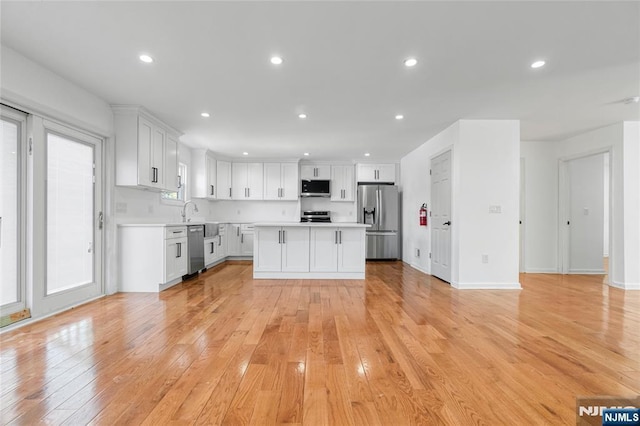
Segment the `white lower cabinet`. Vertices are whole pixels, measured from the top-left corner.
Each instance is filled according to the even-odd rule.
[[[254,237],[253,225],[247,224],[227,224],[227,231],[225,236],[227,240],[226,246],[227,250],[226,255],[229,256],[253,257]]]
[[[259,227],[255,231],[254,262],[254,271],[265,272],[309,272],[309,227]]]
[[[204,261],[205,267],[209,267],[211,265],[217,260],[219,259],[218,254],[219,250],[218,243],[218,236],[211,238],[206,238],[204,241]]]
[[[118,244],[119,264],[118,287],[121,292],[158,292],[180,282],[182,278],[188,271],[188,255],[187,232],[187,226],[144,225],[120,225],[118,229]]]
[[[355,228],[327,228],[311,228],[310,233],[310,272],[331,272],[364,273],[365,263],[365,234],[363,229]]]
[[[364,279],[365,269],[365,226],[351,226],[341,227],[321,225],[286,225],[264,223],[255,225],[254,272],[255,279],[285,278],[312,279]]]
[[[185,230],[185,237],[171,238],[165,240],[165,273],[164,282],[167,283],[182,277],[188,273],[188,243],[186,235],[186,227]]]

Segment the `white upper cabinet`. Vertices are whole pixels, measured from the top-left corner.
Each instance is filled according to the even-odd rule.
[[[199,198],[216,199],[218,191],[217,184],[217,162],[214,156],[214,154],[206,150],[194,150],[192,156],[192,176],[193,182],[192,193],[192,197]]]
[[[300,166],[300,180],[327,180],[331,179],[331,165],[323,165],[305,164]]]
[[[216,172],[217,176],[217,198],[227,200],[231,199],[232,193],[231,194],[232,183],[231,164],[230,162],[218,160],[217,163],[217,168]]]
[[[232,163],[232,198],[235,200],[259,200],[263,199],[263,163]]]
[[[299,191],[298,163],[264,163],[264,200],[297,200]]]
[[[357,182],[372,182],[391,183],[395,183],[396,173],[396,164],[357,164]]]
[[[176,191],[178,186],[178,140],[180,133],[156,118],[140,106],[112,106],[114,113],[116,153],[116,184],[123,186],[139,186],[150,189]]]
[[[354,196],[355,188],[354,190],[355,184],[354,175],[355,173],[353,165],[339,165],[337,166],[331,166],[331,201],[347,201],[352,202],[355,200]]]

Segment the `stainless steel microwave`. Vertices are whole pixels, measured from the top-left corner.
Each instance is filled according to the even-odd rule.
[[[330,197],[330,180],[301,180],[301,197]]]

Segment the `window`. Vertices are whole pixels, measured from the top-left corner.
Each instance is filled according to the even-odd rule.
[[[185,196],[187,183],[187,166],[183,163],[179,163],[178,169],[179,185],[179,190],[176,192],[161,192],[161,201],[165,202],[169,204],[181,204],[185,201],[186,197]]]

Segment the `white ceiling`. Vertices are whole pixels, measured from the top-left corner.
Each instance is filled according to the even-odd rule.
[[[301,157],[303,152],[311,152],[310,159],[361,159],[365,151],[375,160],[397,160],[459,118],[520,119],[523,140],[554,140],[622,120],[640,119],[640,104],[621,104],[622,99],[640,94],[640,2],[136,2],[1,2],[1,42],[114,104],[141,104],[184,133],[183,142],[234,157],[247,150],[252,158]],[[152,66],[141,63],[137,56],[146,51],[156,59]],[[273,53],[281,55],[286,62],[277,68],[268,62]],[[401,63],[411,55],[419,59],[418,65],[410,70]],[[528,66],[537,58],[548,61],[545,67],[534,71]],[[309,115],[305,121],[296,117],[302,110]],[[211,113],[210,119],[199,117],[202,110]],[[403,113],[405,120],[396,121],[394,115]]]

